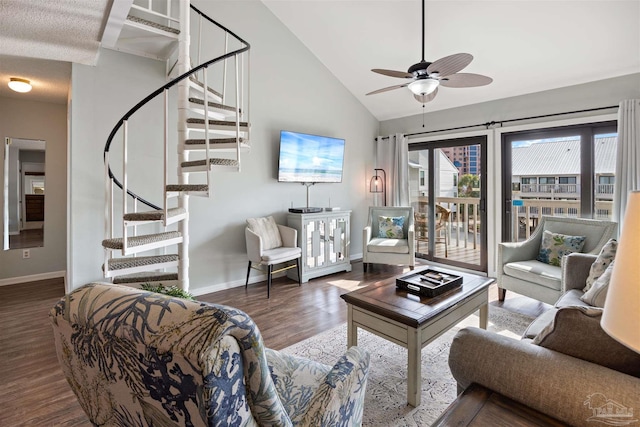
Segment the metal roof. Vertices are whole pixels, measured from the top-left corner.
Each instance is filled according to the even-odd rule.
[[[536,142],[528,146],[516,147],[512,149],[512,176],[547,176],[580,175],[580,139],[545,142]],[[616,147],[617,137],[595,138],[595,174],[615,174]]]

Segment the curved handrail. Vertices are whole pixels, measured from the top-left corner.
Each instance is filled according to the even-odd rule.
[[[103,158],[105,162],[112,142],[116,134],[120,129],[125,121],[146,104],[157,96],[164,92],[164,90],[169,89],[181,81],[201,70],[206,68],[210,65],[250,50],[250,44],[225,27],[213,20],[194,6],[190,5],[193,10],[207,20],[232,36],[245,45],[244,47],[207,61],[193,68],[162,86],[150,94],[123,115],[112,130],[106,142],[103,154]],[[126,190],[128,195],[153,209],[161,210],[162,208],[148,201],[130,190]],[[116,178],[111,169],[110,165],[108,165],[108,175],[115,185],[123,189],[122,183]]]

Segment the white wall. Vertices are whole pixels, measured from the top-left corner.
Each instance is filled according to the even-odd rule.
[[[279,132],[283,129],[342,138],[346,140],[344,180],[339,184],[318,184],[310,188],[311,205],[327,206],[331,197],[331,205],[353,210],[351,230],[351,255],[358,257],[362,251],[361,231],[365,224],[368,206],[373,200],[367,188],[373,165],[374,138],[378,133],[378,122],[274,16],[260,1],[194,1],[195,6],[251,43],[251,152],[242,157],[242,173],[213,172],[212,199],[191,197],[190,289],[198,294],[244,283],[247,263],[244,230],[246,218],[273,214],[278,222],[285,223],[287,208],[306,204],[306,189],[303,185],[276,182]],[[100,243],[103,234],[102,149],[112,126],[123,113],[145,95],[162,84],[164,64],[103,49],[97,67],[73,66],[72,89],[71,199],[72,271],[72,286],[76,287],[101,278],[102,249]]]
[[[0,284],[18,283],[25,280],[19,279],[29,276],[45,275],[49,273],[56,275],[63,274],[66,267],[66,170],[66,156],[67,136],[66,105],[30,101],[1,97],[0,102],[0,136],[25,139],[44,140],[46,144],[45,174],[47,182],[45,208],[44,246],[30,249],[31,255],[30,259],[23,259],[21,250],[0,251]],[[0,168],[5,167],[0,162]],[[2,177],[5,171],[0,171]]]

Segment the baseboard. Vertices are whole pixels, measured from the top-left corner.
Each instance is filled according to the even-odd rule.
[[[190,290],[193,295],[196,296],[212,293],[219,291],[240,287],[245,285],[245,279],[228,282]],[[268,279],[266,274],[261,274],[259,275],[251,276],[249,281],[249,285],[260,282],[264,282]],[[273,275],[273,278],[284,277],[287,273],[282,272]]]
[[[52,272],[36,274],[26,276],[14,277],[10,278],[0,279],[0,286],[3,286],[17,284],[50,279],[58,278],[62,278],[66,280],[66,271],[55,271],[57,272]]]

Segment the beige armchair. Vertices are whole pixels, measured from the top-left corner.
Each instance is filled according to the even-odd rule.
[[[409,265],[413,270],[415,263],[414,211],[412,207],[370,207],[367,226],[363,230],[363,266],[365,273],[369,263],[374,263],[395,265],[400,264]],[[386,225],[381,226],[381,217],[392,218]]]
[[[247,226],[245,230],[247,253],[249,260],[245,287],[247,289],[251,268],[262,269],[262,265],[267,267],[267,296],[270,297],[270,291],[273,274],[293,268],[297,268],[298,274],[298,283],[301,284],[300,273],[300,266],[301,248],[297,247],[297,230],[283,225],[276,224],[272,216],[264,218],[251,218],[247,219]],[[277,270],[273,270],[274,265],[286,263],[295,260],[295,264],[287,265]]]
[[[581,253],[598,254],[607,241],[616,236],[617,226],[616,222],[578,218],[542,216],[539,225],[526,241],[514,243],[498,243],[498,252],[497,277],[499,291],[499,297],[501,301],[505,299],[506,290],[511,290],[519,294],[553,305],[563,293],[561,274],[561,266],[555,266],[536,260],[539,253],[544,230],[574,236],[585,236],[584,244]]]

